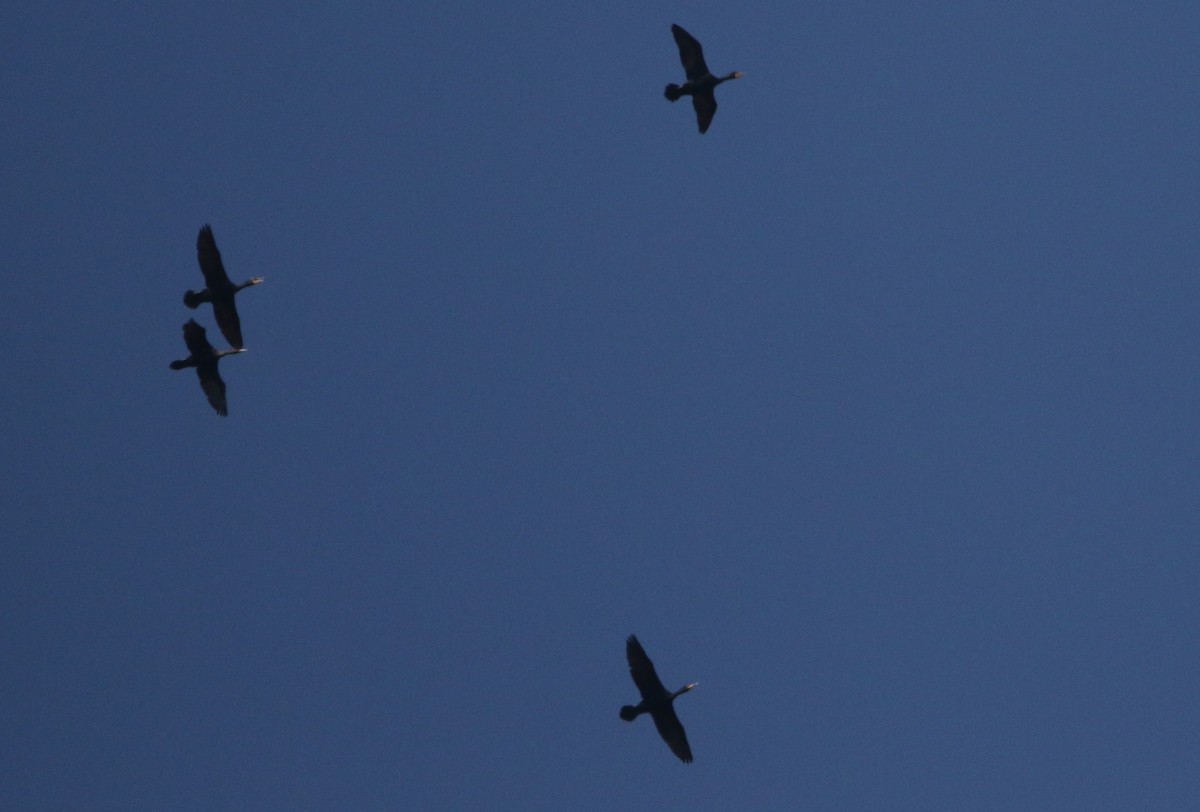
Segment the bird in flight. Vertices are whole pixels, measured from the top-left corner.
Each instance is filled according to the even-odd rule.
[[[685,71],[687,81],[681,86],[673,83],[667,85],[663,95],[673,103],[686,94],[691,96],[699,130],[702,135],[708,130],[717,109],[717,104],[714,93],[715,87],[725,81],[740,78],[744,75],[737,71],[719,77],[712,74],[706,65],[700,43],[680,26],[673,24],[671,30],[679,50],[681,61]]]
[[[620,718],[626,721],[632,721],[641,714],[649,713],[661,737],[680,760],[690,764],[693,759],[684,729],[673,708],[673,701],[679,696],[697,687],[698,683],[686,684],[676,692],[668,692],[658,677],[651,661],[635,636],[630,635],[626,642],[626,654],[632,678],[642,697],[642,701],[636,706],[625,705],[619,711]]]
[[[199,292],[188,290],[184,295],[184,304],[191,309],[196,309],[201,303],[210,302],[213,306],[214,316],[222,334],[232,347],[240,349],[243,345],[240,322],[234,299],[235,295],[244,288],[260,284],[264,281],[262,277],[254,277],[236,286],[231,282],[224,268],[211,227],[206,224],[200,229],[197,239],[197,254],[199,263],[207,286]]]
[[[226,387],[218,372],[218,362],[224,356],[244,352],[243,347],[218,351],[207,341],[205,329],[191,318],[183,327],[184,339],[190,354],[188,358],[171,362],[170,369],[177,370],[194,367],[203,390],[211,406],[222,416],[227,416]]]

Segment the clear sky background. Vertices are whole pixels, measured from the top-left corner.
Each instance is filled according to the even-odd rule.
[[[432,3],[8,3],[0,13],[3,429],[0,433],[0,805],[7,809],[1194,810],[1200,807],[1200,225],[1200,7],[1194,2],[481,2]],[[266,277],[238,298],[248,353],[222,362],[231,416],[215,416],[191,373],[167,369],[184,355],[182,291],[201,286],[194,237],[210,222],[232,278]],[[616,711],[637,697],[623,657],[627,634],[638,634],[669,688],[700,681],[677,705],[696,763],[679,764],[645,718],[624,724]],[[688,102],[666,103],[662,86],[683,79],[670,23],[697,36],[714,71],[747,73],[721,89],[713,128],[700,137]],[[207,306],[195,315],[223,347]]]

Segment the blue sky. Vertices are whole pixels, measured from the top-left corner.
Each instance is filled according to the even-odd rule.
[[[1200,106],[1196,82],[1200,11],[1194,3],[849,3],[420,4],[39,4],[0,11],[4,379],[0,567],[0,801],[11,809],[436,809],[1191,810],[1200,804],[1199,624],[1200,526],[1200,280]],[[166,368],[184,354],[182,291],[200,286],[194,236],[210,222],[232,278],[267,278],[239,298],[247,353],[223,361],[230,417],[213,415],[191,373]],[[616,711],[637,697],[623,658],[627,634],[637,633],[669,687],[700,682],[678,705],[696,763],[676,762],[646,718],[626,725]],[[661,98],[682,77],[670,23],[698,37],[713,71],[747,73],[718,91],[720,109],[708,135],[698,136],[689,104]],[[208,308],[196,316],[220,345]]]

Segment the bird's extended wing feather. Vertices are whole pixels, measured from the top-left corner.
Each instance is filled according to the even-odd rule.
[[[214,367],[210,368],[198,367],[197,372],[201,386],[209,402],[219,415],[227,417],[226,393],[225,384]]]
[[[709,71],[706,65],[700,43],[680,26],[673,24],[671,30],[679,50],[681,62],[685,70],[686,77],[690,81],[694,81],[708,75]]]
[[[212,305],[215,319],[222,334],[232,347],[238,349],[243,348],[243,340],[240,326],[240,322],[235,303],[232,297],[222,298],[213,299]]]
[[[693,759],[684,729],[673,709],[669,705],[651,715],[660,735],[676,756],[686,763],[691,763]]]
[[[230,287],[231,283],[222,262],[211,227],[206,224],[200,229],[197,239],[197,249],[198,261],[209,290],[214,292]]]
[[[714,92],[710,91],[704,93],[698,92],[692,96],[692,102],[696,115],[698,127],[701,134],[705,133],[711,124],[717,108]]]
[[[205,329],[193,319],[183,324],[183,330],[185,343],[191,355],[198,360],[208,357],[212,354],[213,348],[207,339]]]
[[[665,694],[666,690],[656,673],[653,665],[636,637],[631,635],[627,640],[626,652],[632,678],[644,699],[653,699],[658,698]]]

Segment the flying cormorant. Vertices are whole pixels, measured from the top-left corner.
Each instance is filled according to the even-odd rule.
[[[631,675],[642,697],[642,701],[636,706],[622,706],[619,716],[626,721],[632,721],[640,714],[647,713],[651,716],[660,735],[676,756],[686,763],[691,763],[693,759],[684,729],[676,715],[672,704],[675,698],[695,688],[699,683],[688,683],[675,692],[668,692],[660,681],[650,660],[636,637],[631,635],[627,638],[626,651]]]
[[[171,362],[170,369],[178,370],[194,366],[203,390],[209,402],[219,415],[227,416],[225,385],[218,372],[218,362],[224,356],[244,352],[243,347],[218,351],[207,341],[205,329],[191,318],[183,327],[184,339],[190,354],[189,358]]]
[[[230,280],[225,270],[210,226],[206,224],[200,229],[197,239],[197,256],[206,284],[206,288],[198,292],[189,290],[184,294],[184,304],[191,309],[195,309],[204,302],[211,302],[218,328],[233,348],[243,348],[243,341],[234,298],[237,292],[247,287],[257,285],[264,281],[262,277],[255,277],[235,286]]]
[[[718,77],[713,75],[705,64],[701,44],[680,26],[673,24],[671,30],[678,47],[682,64],[685,70],[687,81],[681,86],[673,83],[667,85],[664,94],[667,99],[673,102],[685,95],[691,95],[700,133],[705,133],[711,124],[717,108],[714,92],[715,87],[725,81],[742,77],[742,73],[737,71]]]

